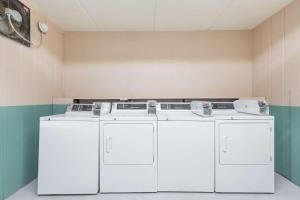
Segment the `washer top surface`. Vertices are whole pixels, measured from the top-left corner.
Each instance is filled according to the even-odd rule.
[[[158,120],[161,121],[212,121],[215,119],[212,117],[202,117],[191,112],[172,112],[168,113],[158,113],[157,116]]]
[[[100,120],[105,121],[140,121],[155,121],[157,120],[157,116],[155,114],[141,113],[126,113],[128,114],[122,113],[112,113],[100,117]]]
[[[266,115],[256,115],[252,114],[238,113],[214,113],[214,111],[213,110],[212,116],[217,120],[235,120],[233,119],[238,120],[273,120],[274,118],[274,116]]]
[[[157,104],[157,117],[159,121],[211,121],[215,120],[211,117],[203,117],[196,114],[192,113],[191,109],[191,105],[192,104],[183,102],[184,103],[178,102],[170,102],[166,103],[161,103]]]
[[[43,121],[99,121],[100,119],[98,115],[98,117],[88,116],[70,116],[63,114],[59,114],[61,115],[56,115],[41,117],[40,120]]]

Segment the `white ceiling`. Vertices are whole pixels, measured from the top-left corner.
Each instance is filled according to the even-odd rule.
[[[251,29],[294,0],[25,0],[35,9],[44,14],[52,21],[66,31],[176,31],[199,30],[230,30]]]

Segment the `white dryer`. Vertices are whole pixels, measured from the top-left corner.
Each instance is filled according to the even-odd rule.
[[[109,111],[110,109],[110,103],[98,103],[93,105],[85,104],[73,104],[69,106],[65,114],[45,117],[41,117],[40,122],[39,152],[38,177],[38,186],[37,193],[40,195],[67,194],[96,194],[99,189],[99,115]]]
[[[111,114],[101,117],[100,128],[101,126],[100,135],[100,193],[126,192],[157,192],[157,118],[155,114],[148,113],[149,109],[149,103],[142,102],[140,103],[129,103],[120,102],[112,104],[112,109]]]
[[[268,115],[266,104],[257,101],[253,101],[242,101],[223,103],[213,103],[213,110],[212,115],[216,118],[215,125],[215,192],[221,192],[257,193],[274,193],[274,117]],[[247,114],[248,111],[254,114]]]
[[[192,113],[191,107],[191,103],[159,103],[157,106],[158,128],[158,191],[172,191],[195,192],[214,192],[214,119],[211,117],[202,117]],[[201,113],[205,115],[205,112]]]

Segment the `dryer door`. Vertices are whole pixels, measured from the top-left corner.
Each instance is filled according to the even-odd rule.
[[[103,128],[104,132],[104,144],[103,148],[104,156],[104,164],[113,165],[142,165],[153,164],[154,160],[154,128],[153,124],[149,123],[136,123],[106,123]]]
[[[270,164],[272,160],[272,143],[271,145],[272,137],[272,123],[267,121],[253,120],[229,120],[220,122],[217,127],[218,131],[219,143],[219,159],[220,164],[225,165],[263,165]]]

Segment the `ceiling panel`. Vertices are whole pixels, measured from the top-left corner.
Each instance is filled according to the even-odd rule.
[[[294,0],[21,0],[30,5],[35,9],[44,14],[52,21],[66,31],[170,31],[215,30],[228,30],[251,29]]]
[[[82,5],[94,20],[97,24],[97,28],[101,30],[117,31],[128,30],[134,30],[138,31],[143,30],[153,30],[154,24],[154,16],[156,0],[80,0]]]
[[[24,3],[28,2],[33,8],[44,14],[52,21],[64,30],[72,31],[73,30],[93,30],[95,29],[95,25],[94,23],[83,9],[78,0],[25,0]]]
[[[158,0],[155,20],[156,22],[155,26],[156,30],[199,30],[208,29],[211,25],[218,17],[230,4],[233,0]]]
[[[215,22],[211,27],[211,29],[224,30],[228,30],[228,29],[232,30],[243,29],[251,29],[253,28],[278,11],[288,4],[294,0],[238,0],[234,0],[230,6],[226,9],[224,11]]]

